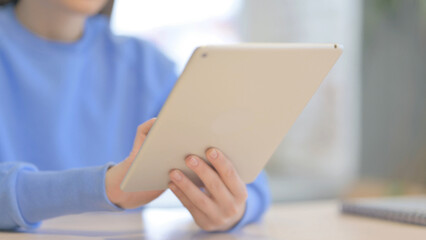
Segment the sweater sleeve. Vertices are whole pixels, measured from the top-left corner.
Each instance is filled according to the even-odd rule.
[[[103,166],[68,170],[64,171],[38,171],[36,167],[26,163],[6,162],[0,164],[0,229],[7,230],[26,229],[37,228],[42,220],[68,214],[75,214],[90,211],[115,211],[122,210],[110,202],[106,196],[104,184],[106,171],[112,164],[107,164]]]
[[[247,184],[248,198],[246,202],[246,207],[244,215],[238,223],[230,229],[229,228],[228,232],[232,232],[236,231],[240,229],[246,225],[260,220],[263,215],[269,207],[271,203],[270,193],[266,175],[264,171],[263,170],[253,183]]]

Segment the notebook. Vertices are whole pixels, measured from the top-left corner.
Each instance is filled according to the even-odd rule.
[[[383,219],[387,220],[419,225],[426,226],[426,196],[411,196],[409,197],[398,197],[380,198],[376,198],[349,200],[343,200],[341,209],[343,213],[360,215],[370,217]]]

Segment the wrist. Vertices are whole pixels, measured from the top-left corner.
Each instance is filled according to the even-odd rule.
[[[122,208],[123,207],[119,204],[122,202],[121,196],[123,195],[120,192],[121,190],[119,186],[119,182],[118,185],[116,180],[115,182],[114,171],[113,167],[117,167],[117,165],[111,165],[107,170],[105,176],[105,193],[107,198],[111,203],[120,208]]]
[[[234,221],[232,221],[232,223],[227,226],[224,231],[228,231],[232,229],[240,223],[240,222],[243,218],[245,214],[246,208],[246,202],[244,202],[242,209],[236,216]]]

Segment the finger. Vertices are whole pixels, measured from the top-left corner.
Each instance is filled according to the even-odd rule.
[[[202,211],[208,216],[215,218],[218,214],[218,208],[216,204],[209,198],[189,179],[179,170],[172,170],[170,173],[170,177],[172,181],[190,200],[196,207]]]
[[[156,120],[156,118],[153,118],[149,120],[138,126],[131,154],[129,155],[134,156],[130,159],[134,159],[134,158],[142,145],[149,131],[152,127]]]
[[[209,226],[209,220],[205,213],[203,212],[195,206],[181,190],[173,183],[169,183],[169,187],[170,189],[175,195],[183,205],[189,211],[193,218],[196,222],[201,228],[204,228]]]
[[[216,201],[218,203],[221,205],[228,205],[233,203],[233,197],[217,173],[204,161],[198,157],[194,155],[190,155],[185,159],[186,164],[190,169],[194,171],[204,184],[206,189]]]
[[[236,170],[233,165],[223,153],[217,149],[213,148],[209,148],[206,152],[207,158],[216,170],[227,187],[235,198],[241,202],[245,201],[247,198],[247,193],[246,186],[239,176]]]
[[[149,120],[140,125],[140,129],[139,129],[141,134],[146,135],[147,135],[150,130],[157,119],[158,118],[153,118]]]

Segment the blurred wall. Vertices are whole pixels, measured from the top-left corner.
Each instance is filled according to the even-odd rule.
[[[352,183],[358,174],[359,150],[359,128],[360,120],[359,109],[360,97],[359,93],[360,73],[361,28],[362,20],[361,1],[355,0],[245,0],[241,11],[240,22],[241,37],[243,41],[258,42],[324,42],[339,43],[344,45],[344,53],[287,135],[267,166],[273,196],[276,201],[286,201],[308,199],[336,197],[347,185]]]
[[[399,183],[417,183],[426,184],[426,0],[406,0],[402,1],[386,0],[367,0],[365,4],[363,73],[362,90],[362,136],[361,147],[362,151],[361,160],[361,176],[365,178],[377,179]]]

